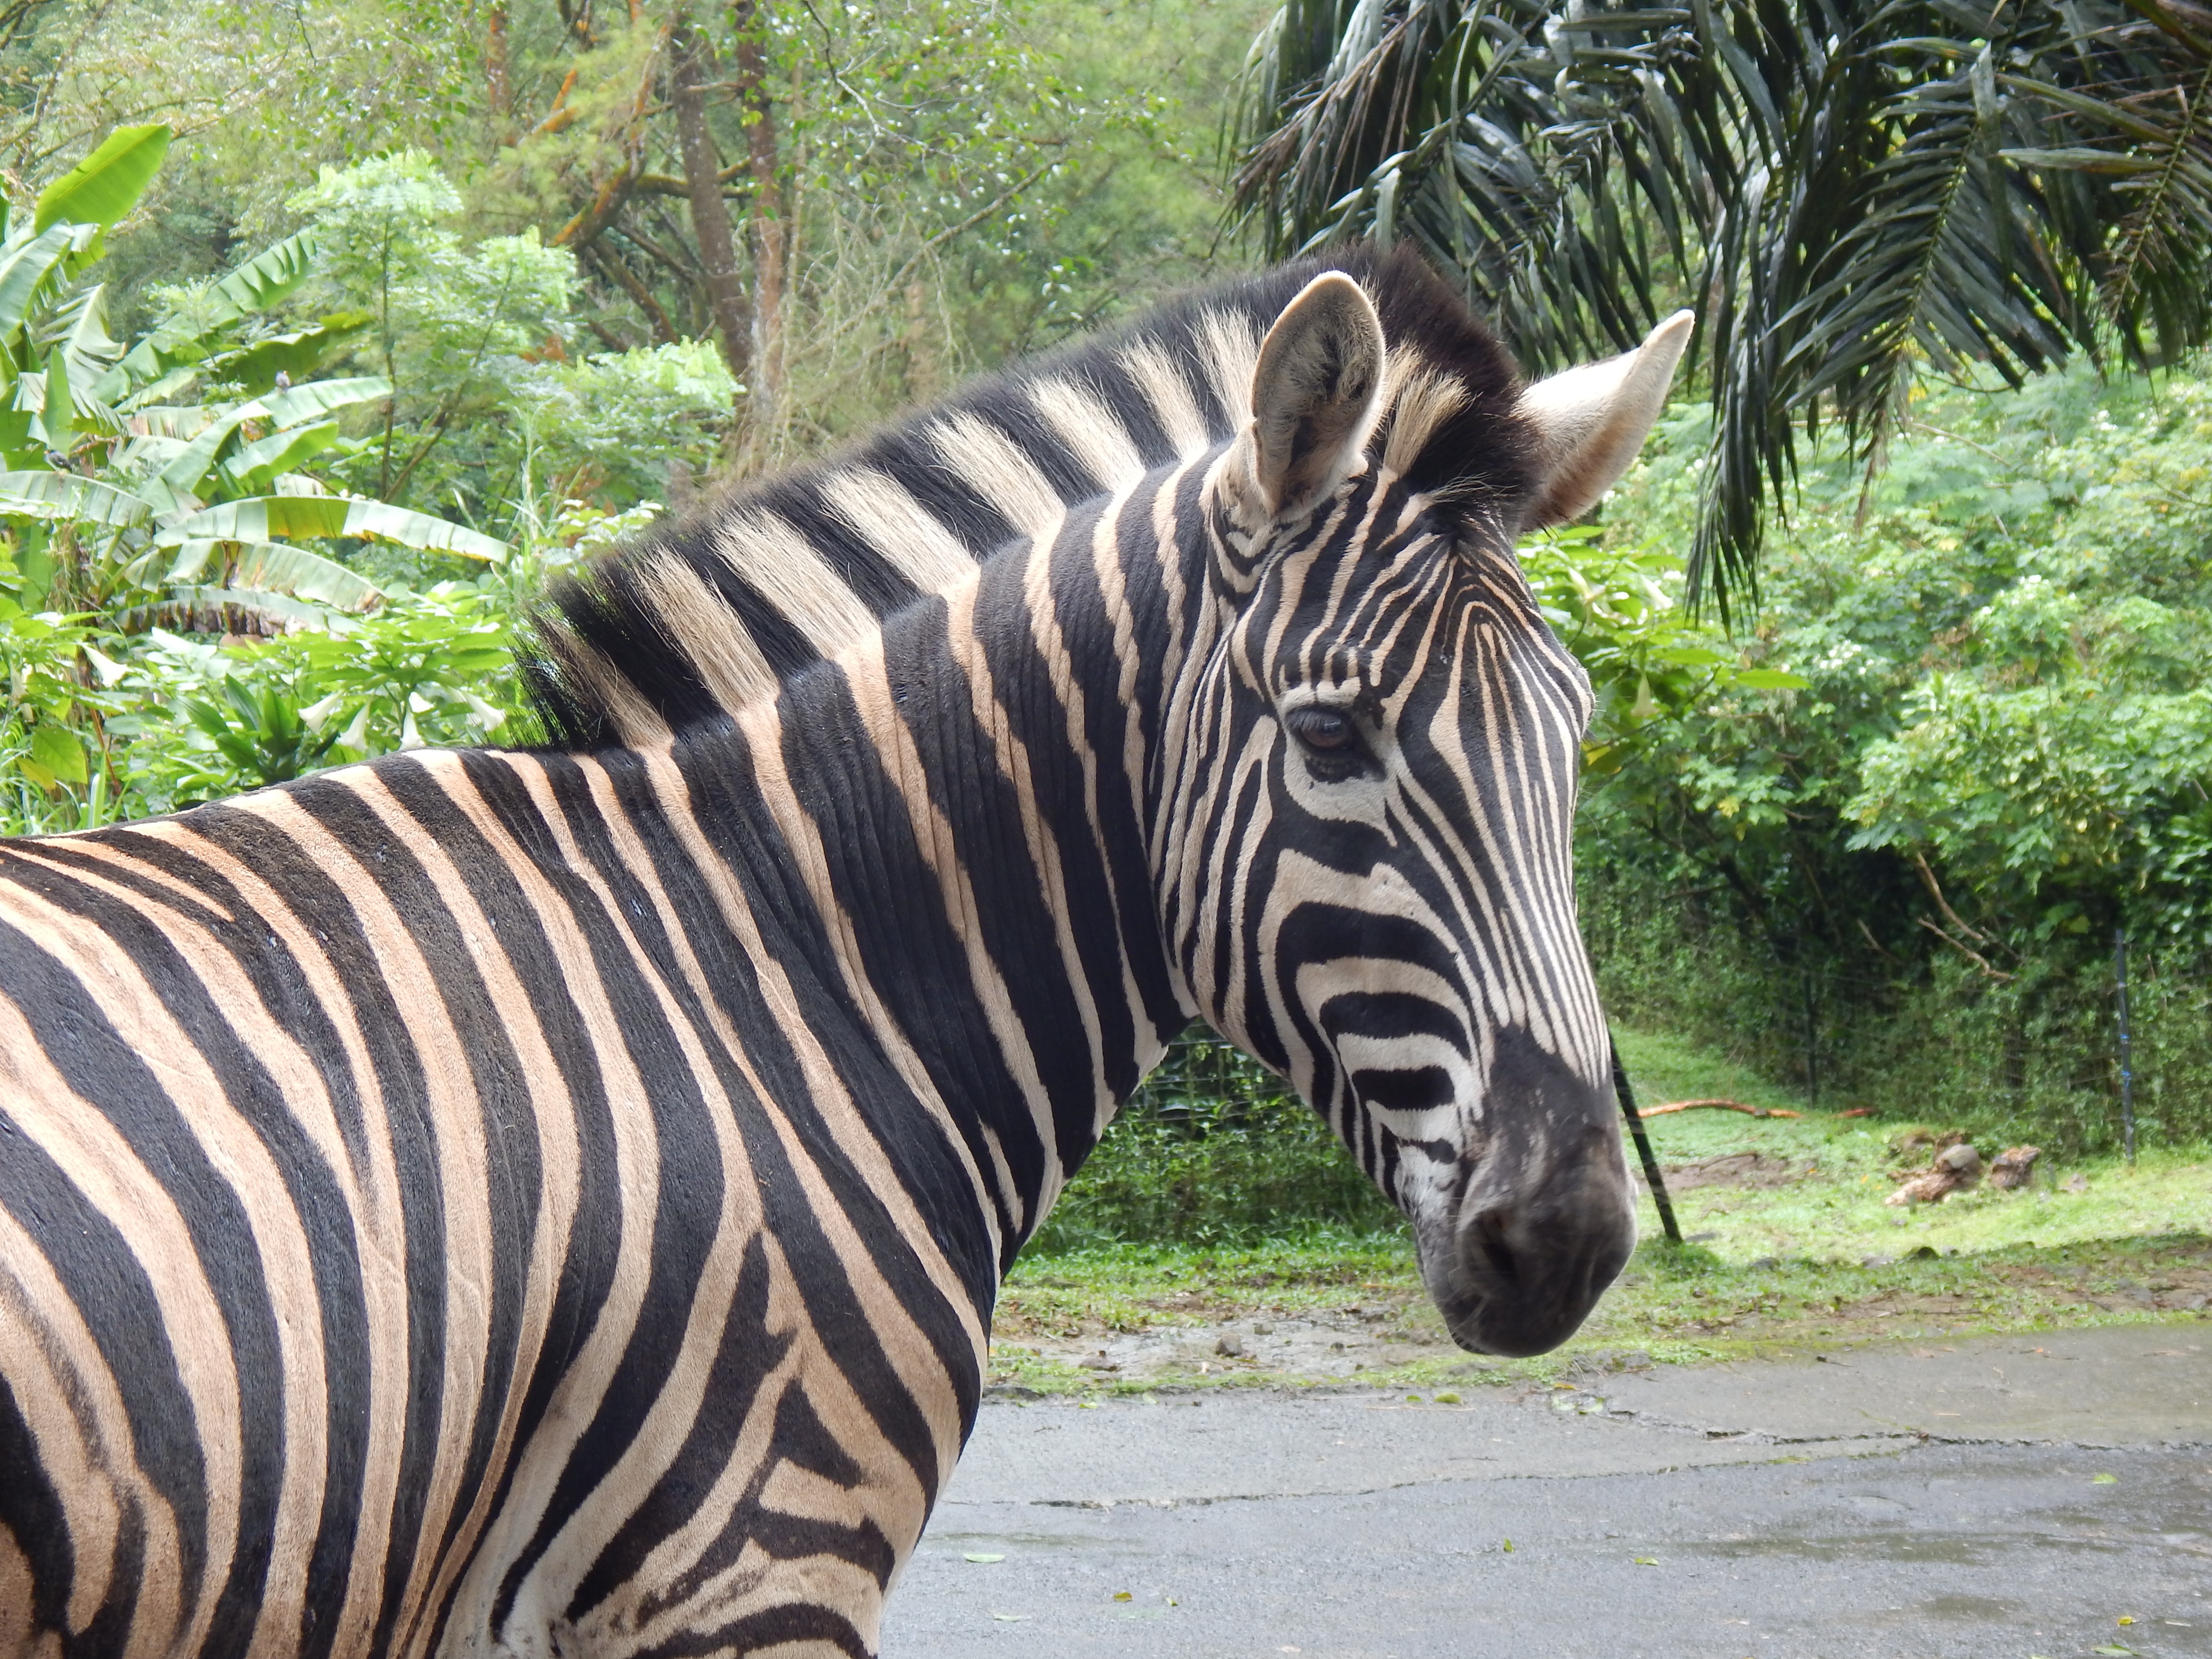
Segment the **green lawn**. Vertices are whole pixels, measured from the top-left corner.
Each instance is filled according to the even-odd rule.
[[[1915,1338],[2142,1320],[2203,1318],[2212,1287],[2212,1158],[2202,1148],[2146,1148],[2133,1170],[2114,1158],[2039,1167],[2029,1189],[2011,1194],[1980,1189],[1910,1211],[1886,1206],[1893,1170],[1926,1162],[1892,1152],[1892,1139],[1914,1125],[1844,1118],[1845,1102],[1820,1111],[1711,1055],[1662,1036],[1623,1032],[1621,1048],[1642,1104],[1713,1096],[1802,1112],[1795,1120],[1705,1109],[1658,1116],[1649,1126],[1662,1164],[1678,1166],[1730,1153],[1760,1152],[1770,1185],[1694,1185],[1674,1194],[1686,1247],[1666,1247],[1648,1205],[1639,1253],[1577,1337],[1557,1353],[1522,1363],[1485,1361],[1444,1348],[1360,1378],[1386,1384],[1546,1379],[1641,1352],[1659,1361],[1689,1361],[1892,1336]],[[1310,1228],[1255,1249],[1197,1249],[1134,1243],[1023,1259],[1009,1279],[997,1321],[996,1381],[1057,1389],[1152,1386],[1090,1376],[1036,1346],[1176,1326],[1203,1328],[1256,1319],[1357,1316],[1412,1343],[1441,1344],[1441,1327],[1420,1289],[1406,1235]],[[1287,1380],[1227,1364],[1184,1380],[1203,1384]]]

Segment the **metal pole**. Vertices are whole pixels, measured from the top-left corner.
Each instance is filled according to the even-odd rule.
[[[1661,1218],[1664,1236],[1670,1243],[1680,1244],[1682,1237],[1657,1160],[1635,1103],[1633,1092],[1618,1051],[1618,1047],[1608,1036],[1611,1066],[1617,1097],[1640,1156],[1643,1170]]]
[[[2119,1066],[2124,1155],[2130,1167],[2136,1163],[2136,1126],[2132,1099],[2131,1042],[2129,1021],[2126,941],[2124,930],[2115,929]]]
[[[1810,969],[1802,969],[1801,983],[1803,1012],[1807,1095],[1809,1103],[1818,1103],[1820,1085],[1817,1048],[1817,1026],[1814,981]]]

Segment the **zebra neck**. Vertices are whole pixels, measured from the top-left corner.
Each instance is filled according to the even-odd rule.
[[[1156,718],[1148,701],[1116,696],[1133,617],[1125,599],[1115,615],[1093,564],[1093,538],[1113,532],[1112,508],[1079,508],[1048,544],[1010,549],[982,565],[976,581],[909,608],[867,643],[787,681],[781,697],[740,714],[738,735],[766,818],[805,893],[763,868],[755,897],[781,907],[798,954],[810,955],[908,1089],[878,1108],[913,1120],[883,1127],[913,1146],[934,1137],[988,1202],[1003,1270],[1190,1012],[1163,949],[1146,849],[1150,837],[1138,753]],[[686,742],[693,772],[723,771],[722,738]]]

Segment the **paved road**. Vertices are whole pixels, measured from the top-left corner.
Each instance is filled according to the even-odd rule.
[[[2126,1650],[2142,1656],[2212,1656],[2212,1326],[2194,1322],[1845,1351],[1826,1359],[1613,1376],[1543,1396],[1475,1389],[1456,1407],[1375,1395],[1165,1395],[1082,1408],[1067,1402],[988,1403],[968,1455],[891,1605],[885,1659],[991,1655],[1443,1659],[1504,1655],[1601,1659],[2024,1659]]]

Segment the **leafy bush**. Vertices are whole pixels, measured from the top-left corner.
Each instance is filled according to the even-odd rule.
[[[1954,1118],[2067,1148],[2106,1145],[2117,1132],[2111,953],[2116,930],[2136,940],[2138,1097],[2148,1129],[2181,1139],[2212,1131],[2212,1030],[2205,992],[2212,934],[2203,872],[2212,819],[2212,705],[2203,665],[2212,638],[2212,490],[2207,489],[2212,380],[2197,363],[2159,377],[2101,380],[2086,370],[2045,377],[2016,394],[1941,389],[1916,399],[1883,481],[1867,490],[1856,468],[1834,454],[1814,459],[1792,525],[1776,538],[1760,624],[1740,642],[1745,654],[1802,678],[1801,690],[1717,688],[1593,784],[1580,828],[1585,924],[1615,1014],[1683,1030],[1859,1103]],[[1608,547],[1685,545],[1700,422],[1684,418],[1608,508]]]
[[[1263,1067],[1195,1025],[1172,1045],[1166,1059],[1130,1101],[1030,1246],[1031,1253],[1055,1254],[1124,1239],[1206,1246],[1244,1245],[1320,1223],[1367,1233],[1400,1224],[1399,1218],[1316,1114]]]

